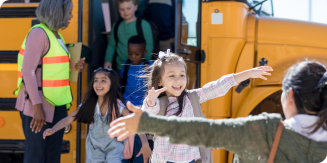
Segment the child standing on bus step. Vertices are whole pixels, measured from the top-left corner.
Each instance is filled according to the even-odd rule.
[[[153,64],[153,61],[149,61],[144,58],[147,53],[146,47],[146,43],[145,39],[139,36],[132,36],[128,41],[128,59],[124,63],[120,76],[121,77],[122,89],[123,98],[127,101],[129,101],[135,105],[138,106],[142,106],[146,93],[146,83],[145,78],[141,77],[144,76],[144,72]]]
[[[144,77],[145,73],[153,63],[153,61],[146,60],[144,57],[147,52],[145,48],[146,46],[146,42],[144,38],[139,36],[132,36],[128,41],[128,55],[129,59],[125,61],[121,73],[121,78],[122,90],[123,98],[127,101],[129,101],[135,105],[142,106],[146,93],[146,82]],[[133,156],[131,159],[125,160],[122,162],[143,163],[143,155],[139,156],[137,155],[141,149],[142,145],[141,141],[138,135],[135,135],[134,148],[133,152]],[[152,138],[149,143],[150,147],[153,143]]]
[[[189,91],[186,89],[188,81],[186,64],[182,57],[175,54],[170,54],[168,49],[167,53],[161,52],[159,54],[159,58],[154,63],[151,72],[148,77],[147,83],[148,87],[148,94],[143,103],[142,110],[143,110],[152,114],[158,114],[160,110],[165,109],[161,107],[158,97],[168,96],[168,103],[165,116],[190,117],[194,117],[194,114],[191,102],[187,95]],[[230,88],[249,78],[260,78],[265,80],[267,79],[261,75],[269,75],[271,74],[265,71],[272,71],[272,68],[268,66],[263,66],[247,70],[239,73],[226,75],[215,81],[208,83],[201,88],[192,90],[190,91],[197,93],[200,103],[206,102],[208,100],[222,96],[226,94]],[[169,162],[180,163],[193,163],[195,160],[200,159],[200,154],[199,149],[200,148],[186,145],[176,145],[170,144],[168,138],[157,136],[154,145],[151,161],[157,163],[165,163]]]
[[[141,19],[137,19],[135,15],[135,11],[137,10],[137,0],[115,0],[117,6],[119,10],[120,15],[122,19],[114,24],[112,30],[114,34],[110,35],[109,43],[107,47],[105,58],[104,67],[114,68],[119,74],[122,68],[122,64],[128,59],[128,42],[129,38],[135,35],[143,36],[146,41],[146,47],[147,53],[145,56],[146,59],[150,60],[153,49],[153,39],[152,32],[150,24],[146,21]],[[116,28],[116,23],[118,25]],[[117,31],[117,33],[114,32]]]
[[[88,89],[83,102],[76,111],[75,111],[67,117],[58,122],[55,126],[44,131],[43,138],[51,135],[73,122],[75,120],[86,123],[92,123],[89,130],[86,141],[86,146],[87,162],[121,163],[123,156],[124,143],[111,138],[107,135],[107,131],[109,128],[109,123],[120,116],[125,116],[130,114],[123,103],[123,99],[119,91],[119,85],[117,73],[111,69],[107,68],[100,68],[94,71],[94,75],[91,83],[89,84]],[[143,153],[144,159],[146,160],[150,157],[151,151],[145,135],[141,135],[142,147],[139,153]]]

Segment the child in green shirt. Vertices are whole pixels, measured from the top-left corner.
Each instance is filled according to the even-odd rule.
[[[109,43],[107,47],[105,58],[104,67],[114,68],[117,69],[118,73],[121,71],[123,62],[128,59],[128,42],[129,38],[133,36],[138,34],[136,25],[137,19],[135,15],[135,11],[137,10],[137,4],[136,0],[115,0],[116,3],[119,10],[119,13],[123,20],[119,25],[117,34],[118,38],[116,42],[114,35],[113,30],[109,40]],[[146,47],[147,53],[144,59],[150,60],[153,49],[153,40],[151,28],[150,24],[146,21],[142,19],[141,24],[143,36],[146,41]],[[117,56],[115,61],[113,61],[114,55],[117,51]],[[114,62],[116,62],[117,67],[112,67]],[[115,27],[116,23],[115,22],[112,29],[116,28]]]

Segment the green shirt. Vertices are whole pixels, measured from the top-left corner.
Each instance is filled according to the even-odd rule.
[[[203,118],[177,118],[176,116],[168,117],[153,115],[143,112],[138,129],[138,133],[149,133],[161,136],[169,137],[170,144],[187,144],[193,146],[202,146],[210,148],[223,148],[238,155],[239,163],[254,163],[258,162],[266,163],[268,159],[270,150],[271,149],[278,125],[282,119],[281,114],[271,114],[263,113],[259,115],[246,117],[245,118],[229,119],[211,120]],[[274,163],[289,163],[293,162],[300,163],[314,163],[321,162],[326,158],[327,152],[327,142],[317,142],[311,139],[309,139],[297,133],[288,126],[284,126]]]
[[[136,25],[136,21],[135,21],[128,23],[124,22],[126,21],[122,21],[119,26],[118,29],[118,40],[117,53],[118,53],[116,61],[118,70],[122,70],[122,65],[128,58],[128,42],[129,38],[138,34],[137,32]],[[150,60],[152,55],[153,47],[153,38],[150,24],[146,21],[142,20],[141,26],[143,31],[144,38],[146,41],[146,47],[147,53],[145,57],[146,59]],[[113,57],[116,50],[116,42],[114,37],[113,30],[115,27],[115,23],[112,28],[112,32],[110,36],[109,43],[107,47],[105,59],[105,61],[110,61],[108,62],[112,63]]]

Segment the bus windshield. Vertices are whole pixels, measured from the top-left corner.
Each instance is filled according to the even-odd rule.
[[[273,4],[272,0],[249,0],[247,1],[250,6],[251,7],[249,8],[254,7],[253,10],[259,15],[262,16],[274,16],[273,8]],[[257,6],[255,7],[253,6]]]

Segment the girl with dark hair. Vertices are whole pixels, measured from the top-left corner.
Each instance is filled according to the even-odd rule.
[[[75,120],[85,123],[92,123],[86,140],[86,146],[87,162],[93,162],[120,163],[123,158],[123,152],[124,146],[123,142],[120,142],[115,139],[111,139],[106,133],[109,128],[109,123],[119,117],[129,115],[130,113],[126,108],[121,94],[119,90],[120,86],[118,80],[118,76],[116,72],[108,68],[100,68],[95,71],[92,81],[89,85],[83,102],[76,111],[75,111],[67,117],[57,123],[55,126],[44,131],[43,137],[49,136],[73,122]],[[148,159],[151,153],[151,150],[149,146],[145,135],[141,135],[142,147],[140,153],[143,153],[144,159]]]
[[[188,144],[194,146],[203,146],[213,148],[223,148],[238,155],[238,157],[234,157],[234,161],[242,163],[250,163],[257,162],[264,163],[269,162],[288,163],[292,162],[303,163],[316,163],[321,162],[326,158],[327,150],[327,74],[325,66],[318,62],[310,61],[303,61],[291,67],[284,77],[282,84],[282,92],[281,101],[285,118],[285,122],[281,124],[282,116],[275,113],[271,114],[263,113],[259,115],[242,118],[212,120],[200,118],[194,118],[190,119],[173,117],[169,118],[150,115],[134,107],[130,104],[127,104],[128,108],[135,113],[133,116],[119,119],[111,123],[109,133],[111,137],[119,136],[118,140],[122,139],[127,136],[134,133],[149,133],[169,137],[170,143],[179,144]],[[279,139],[279,144],[274,142]]]
[[[235,74],[226,75],[215,81],[209,83],[198,89],[192,90],[186,90],[188,81],[186,64],[183,59],[183,58],[175,54],[169,53],[169,48],[167,53],[161,52],[159,54],[159,58],[155,61],[149,74],[147,82],[148,90],[148,94],[143,103],[142,109],[152,114],[158,114],[162,108],[161,109],[160,101],[158,98],[166,96],[168,97],[168,107],[165,116],[194,117],[193,107],[192,107],[191,102],[187,95],[188,92],[196,92],[200,103],[206,102],[208,100],[222,96],[226,94],[230,88],[249,78],[260,78],[265,80],[267,79],[261,75],[271,75],[265,71],[272,71],[272,67],[266,66],[258,67]],[[200,159],[200,155],[199,148],[186,145],[173,145],[168,142],[167,138],[158,136],[155,141],[151,161],[157,163],[175,162],[176,163],[188,163]]]

